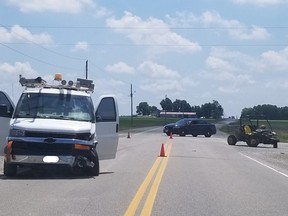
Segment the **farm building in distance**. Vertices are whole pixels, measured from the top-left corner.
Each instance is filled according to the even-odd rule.
[[[161,111],[160,113],[160,117],[162,118],[166,118],[164,117],[169,118],[197,118],[197,116],[195,112],[169,112]]]

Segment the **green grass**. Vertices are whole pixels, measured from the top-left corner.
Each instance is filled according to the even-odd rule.
[[[138,128],[145,127],[159,126],[163,126],[166,124],[175,122],[180,119],[174,118],[167,118],[165,123],[165,118],[149,117],[133,117],[133,123],[131,128],[131,117],[127,116],[121,116],[119,119],[119,126],[120,124],[119,130],[121,131]]]

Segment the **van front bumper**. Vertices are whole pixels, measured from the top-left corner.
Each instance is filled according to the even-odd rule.
[[[76,159],[76,157],[74,156],[52,156],[26,155],[11,155],[9,163],[20,165],[41,164],[46,165],[50,164],[67,165],[71,167],[73,167],[75,163]]]

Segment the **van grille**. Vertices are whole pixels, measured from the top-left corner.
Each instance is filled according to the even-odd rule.
[[[72,139],[87,140],[87,141],[91,140],[91,134],[89,133],[71,133],[67,134],[63,133],[52,133],[30,131],[26,131],[25,134],[26,137],[33,137],[50,138],[63,138]]]

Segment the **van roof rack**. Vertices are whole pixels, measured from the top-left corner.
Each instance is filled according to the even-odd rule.
[[[92,92],[94,91],[94,85],[92,80],[77,78],[77,82],[69,81],[68,84],[66,80],[56,80],[59,81],[58,84],[49,84],[44,80],[40,77],[38,77],[34,79],[27,79],[23,77],[20,74],[20,79],[19,81],[21,85],[27,88],[46,88],[65,89],[81,91]]]

